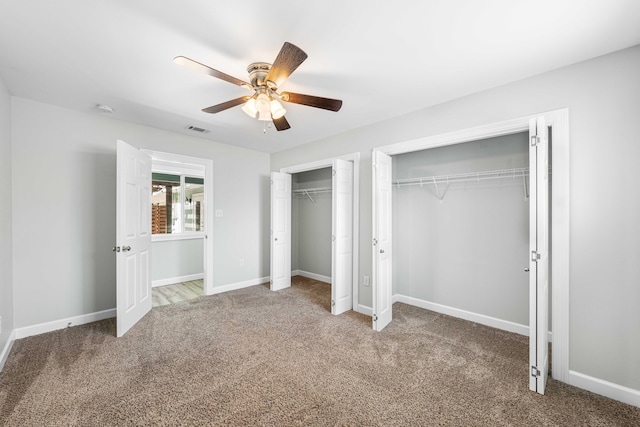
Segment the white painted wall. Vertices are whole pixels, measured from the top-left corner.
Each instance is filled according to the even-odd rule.
[[[203,238],[192,239],[161,241],[154,241],[151,245],[151,281],[172,279],[197,274],[203,274],[204,270],[203,255],[204,247]]]
[[[371,211],[366,207],[371,206],[371,149],[375,147],[487,124],[567,107],[570,115],[571,175],[570,355],[569,368],[580,373],[640,391],[640,311],[637,306],[640,299],[640,271],[637,267],[640,251],[640,198],[638,194],[640,146],[638,142],[640,108],[640,45],[632,48],[424,109],[416,112],[272,155],[271,170],[357,151],[361,151],[360,194],[360,304],[371,306],[371,289],[362,285],[362,275],[371,275]],[[346,98],[344,108],[350,108]]]
[[[299,270],[331,278],[331,258],[332,206],[331,193],[324,193],[313,196],[315,204],[307,197],[294,199],[292,206],[294,213],[292,217],[292,269]],[[299,173],[293,175],[293,189],[332,187],[331,168],[323,168]]]
[[[0,197],[0,315],[2,319],[2,329],[0,333],[0,354],[7,343],[14,324],[13,297],[12,234],[12,193],[11,136],[11,98],[2,80],[0,79]]]
[[[529,265],[529,204],[525,197],[523,177],[452,184],[446,191],[446,184],[440,182],[439,191],[445,191],[442,202],[437,196],[433,184],[393,187],[393,273],[394,293],[523,325],[529,324],[529,276],[523,269]],[[528,167],[528,133],[507,136],[442,147],[394,156],[394,179],[415,178],[429,176]]]
[[[215,209],[223,209],[224,217],[214,218],[214,228],[210,236],[214,241],[214,256],[213,282],[218,287],[268,276],[268,222],[269,158],[266,154],[112,119],[100,114],[85,114],[21,98],[13,97],[12,101],[13,161],[13,255],[15,328],[22,327],[108,309],[115,307],[115,259],[111,249],[115,242],[115,204],[116,140],[121,139],[140,148],[173,153],[213,160],[213,185]],[[239,258],[244,258],[245,266],[239,267]]]

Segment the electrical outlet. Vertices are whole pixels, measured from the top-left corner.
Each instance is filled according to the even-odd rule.
[[[245,261],[242,257],[239,262],[239,266],[242,267],[245,265]]]
[[[223,217],[223,210],[221,209],[216,209],[215,212],[215,217]]]
[[[364,286],[370,286],[370,283],[369,276],[366,276],[366,275],[362,278],[364,279],[363,282]]]

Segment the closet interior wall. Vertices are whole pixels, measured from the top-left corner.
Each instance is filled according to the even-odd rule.
[[[292,179],[293,198],[292,202],[292,271],[297,271],[304,275],[308,273],[330,280],[331,276],[331,244],[332,222],[332,205],[331,190],[332,182],[331,167],[314,170],[293,174]],[[305,190],[324,189],[324,191],[309,191],[308,195],[295,190]]]
[[[473,173],[501,170],[521,170],[528,167],[528,132],[447,146],[393,156],[394,185],[393,190],[393,293],[426,302],[438,304],[522,325],[529,324],[529,277],[525,269],[529,264],[529,227],[528,176],[521,173],[487,179],[473,179]],[[397,185],[410,178],[456,175],[468,173],[468,177],[457,182],[442,180],[435,184],[427,180],[421,184]]]

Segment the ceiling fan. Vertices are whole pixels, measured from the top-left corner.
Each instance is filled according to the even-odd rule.
[[[291,128],[284,115],[286,111],[280,101],[309,106],[337,112],[343,105],[341,100],[327,98],[288,92],[278,92],[279,87],[298,67],[307,58],[307,54],[295,45],[285,42],[273,63],[256,62],[249,65],[247,69],[251,83],[241,80],[186,57],[178,56],[173,59],[175,63],[191,68],[191,69],[248,89],[254,92],[252,96],[244,96],[203,109],[202,111],[214,114],[236,106],[244,104],[242,108],[246,114],[261,121],[272,121],[279,132]]]

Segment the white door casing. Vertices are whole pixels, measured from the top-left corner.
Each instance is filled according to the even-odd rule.
[[[332,173],[332,285],[331,289],[332,295],[332,302],[331,313],[336,315],[352,309],[353,251],[353,162],[335,158],[333,162]]]
[[[114,249],[116,253],[117,327],[117,336],[121,337],[147,313],[152,307],[150,268],[151,224],[151,156],[119,140],[117,146],[116,245]]]
[[[392,321],[392,187],[392,164],[391,157],[380,151],[373,151],[373,231],[373,258],[372,285],[373,327],[376,331],[380,331]]]
[[[548,155],[548,128],[544,117],[530,119],[530,147],[529,158],[530,180],[530,285],[530,327],[529,331],[530,365],[530,390],[544,395],[548,374],[548,308],[549,276],[549,223],[548,208],[549,192],[548,170],[549,166]]]
[[[292,181],[290,174],[285,173],[271,172],[271,198],[270,269],[271,278],[270,289],[274,291],[286,288],[291,286],[291,215],[292,189],[291,185]]]

